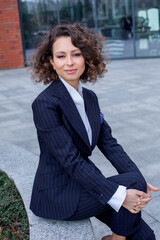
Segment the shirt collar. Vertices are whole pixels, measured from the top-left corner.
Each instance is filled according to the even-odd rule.
[[[72,94],[76,92],[77,93],[78,92],[81,96],[82,98],[83,96],[82,90],[83,91],[81,83],[79,81],[78,89],[79,90],[77,90],[69,84],[59,76],[60,79],[67,89],[71,96],[72,96]]]

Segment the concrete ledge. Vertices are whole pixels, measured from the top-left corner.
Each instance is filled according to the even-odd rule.
[[[89,219],[78,221],[64,221],[48,220],[37,217],[30,211],[29,206],[32,187],[34,177],[35,173],[38,163],[38,157],[31,153],[21,148],[2,140],[0,140],[0,169],[5,172],[14,180],[17,187],[23,199],[28,216],[30,225],[30,240],[90,240],[95,240],[95,238],[91,224]]]

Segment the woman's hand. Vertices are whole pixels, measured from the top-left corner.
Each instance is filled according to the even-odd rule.
[[[127,190],[127,194],[124,202],[122,206],[129,210],[132,213],[137,213],[141,211],[152,199],[152,195],[151,191],[155,191],[155,192],[160,190],[160,188],[155,187],[148,183],[147,184],[147,193],[145,193],[141,191],[133,189],[129,189]]]
[[[122,206],[128,210],[132,213],[137,213],[141,211],[152,198],[153,197],[148,196],[148,194],[143,192],[144,191],[140,191],[135,189],[128,189],[127,192],[126,197],[122,205]],[[137,204],[140,203],[139,205]]]
[[[151,201],[152,199],[152,192],[150,191],[155,191],[155,192],[160,190],[160,188],[155,187],[153,186],[149,183],[147,183],[147,193],[148,197],[146,198],[144,198],[146,197],[141,198],[139,202],[138,202],[136,207],[134,208],[138,210],[138,209],[142,209],[147,205],[148,201],[148,199],[147,198],[149,198],[150,198]]]
[[[147,183],[147,193],[150,194],[151,194],[151,191],[155,191],[155,192],[160,190],[160,188],[158,188],[153,186],[149,183]]]

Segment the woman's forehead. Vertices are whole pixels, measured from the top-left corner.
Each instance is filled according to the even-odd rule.
[[[73,45],[73,44],[71,40],[71,37],[67,36],[69,37],[62,36],[62,37],[57,38],[53,45],[53,51],[56,52],[64,52],[69,51],[73,52],[78,50],[80,49]]]

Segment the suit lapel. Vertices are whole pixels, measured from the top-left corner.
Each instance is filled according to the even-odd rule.
[[[88,147],[90,150],[91,148],[86,130],[82,120],[74,102],[73,101],[71,97],[63,83],[59,80],[60,81],[53,82],[51,85],[51,90],[53,95],[58,97],[61,99],[60,104],[60,106],[67,119],[70,123],[74,129],[81,138],[85,143]]]
[[[92,131],[92,149],[94,148],[97,143],[99,135],[101,123],[100,118],[100,111],[99,107],[97,103],[97,100],[95,96],[92,95],[94,94],[89,94],[90,92],[89,93],[88,89],[83,88],[83,95],[85,106],[86,113],[88,117]]]

